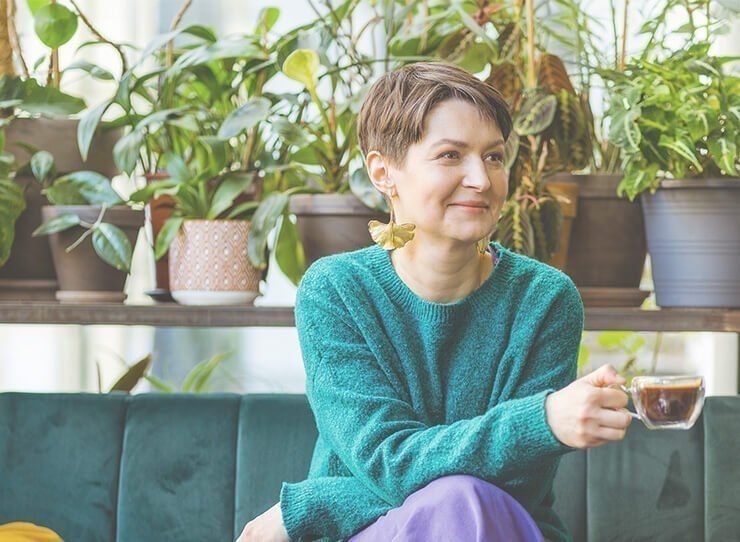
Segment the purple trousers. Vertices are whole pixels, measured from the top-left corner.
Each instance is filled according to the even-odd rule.
[[[514,498],[493,484],[469,475],[452,475],[437,479],[407,497],[401,506],[391,510],[351,538],[348,542],[437,542],[543,542],[544,538],[532,517]]]

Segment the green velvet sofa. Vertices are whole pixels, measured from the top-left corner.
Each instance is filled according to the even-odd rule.
[[[48,394],[0,393],[0,522],[29,521],[55,529],[68,542],[197,542],[224,542],[234,540],[246,522],[277,502],[281,482],[303,480],[307,471],[317,430],[304,395],[220,395],[196,396],[153,394],[134,395]],[[556,508],[570,527],[576,541],[740,542],[740,397],[710,397],[698,423],[689,431],[650,432],[637,422],[631,426],[625,441],[585,452],[573,452],[563,457],[556,481]]]

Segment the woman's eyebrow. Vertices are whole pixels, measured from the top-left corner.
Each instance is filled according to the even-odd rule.
[[[444,138],[435,142],[431,147],[437,147],[441,145],[448,144],[456,146],[460,148],[468,148],[471,146],[466,142],[462,141],[448,138]],[[505,143],[503,139],[498,139],[488,144],[486,148],[489,148],[502,145]]]

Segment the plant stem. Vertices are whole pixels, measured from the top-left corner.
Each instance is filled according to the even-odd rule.
[[[180,8],[172,22],[170,27],[170,31],[174,31],[180,23],[185,14],[192,4],[192,0],[185,0],[183,4]],[[166,65],[168,68],[172,66],[174,53],[174,40],[170,40],[167,44],[166,57]]]
[[[59,90],[60,84],[60,70],[59,63],[58,48],[53,48],[51,52],[51,74],[53,86]],[[51,0],[50,4],[56,4],[56,0]]]
[[[534,15],[533,0],[526,0],[527,14],[527,36],[528,58],[528,84],[530,88],[534,88],[536,83],[535,76],[535,62],[534,57],[535,53],[534,34]]]
[[[621,72],[624,70],[626,63],[626,46],[627,42],[628,22],[629,4],[629,0],[625,0],[622,33],[622,38],[620,59],[619,61],[618,68]]]
[[[22,75],[27,79],[29,76],[29,71],[23,55],[15,23],[16,5],[14,0],[7,0],[7,30],[9,43],[11,52],[9,52],[10,72],[6,72],[3,68],[0,68],[0,73],[6,73],[12,75],[13,68],[12,61],[12,55],[15,54],[19,61]],[[2,1],[0,1],[0,9],[2,6]],[[0,65],[4,64],[2,61]],[[0,32],[2,32],[1,27]]]
[[[128,69],[127,61],[124,53],[120,46],[114,43],[103,36],[92,24],[80,9],[75,0],[70,0],[70,2],[75,9],[78,16],[93,34],[101,41],[113,47],[118,53],[121,59],[122,67],[121,74],[123,75]]]

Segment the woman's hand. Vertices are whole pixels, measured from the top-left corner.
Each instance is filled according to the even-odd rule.
[[[288,534],[283,523],[280,502],[262,514],[246,524],[246,525],[236,542],[290,542]]]
[[[575,381],[565,388],[549,395],[545,401],[547,421],[555,437],[564,444],[576,448],[588,448],[597,447],[612,441],[622,440],[632,419],[625,411],[619,411],[628,405],[628,396],[622,391],[605,387],[614,384],[626,384],[625,379],[608,363],[593,372]]]

